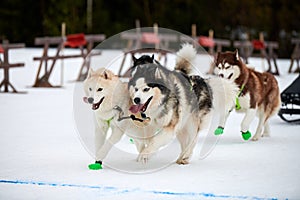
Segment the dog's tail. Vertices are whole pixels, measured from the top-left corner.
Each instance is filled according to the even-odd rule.
[[[233,82],[223,78],[216,77],[214,78],[208,79],[208,83],[211,88],[212,92],[213,102],[213,108],[216,112],[220,114],[219,125],[220,126],[224,128],[226,120],[228,116],[230,111],[234,108],[235,104],[235,102],[239,89],[237,85]]]
[[[191,45],[192,44],[186,43],[182,45],[182,47],[177,53],[176,63],[175,70],[179,71],[185,74],[190,74],[190,73],[192,70],[192,62],[193,62],[195,58],[197,53],[195,48]]]

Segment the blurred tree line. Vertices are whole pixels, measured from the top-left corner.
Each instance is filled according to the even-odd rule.
[[[80,0],[1,0],[0,7],[0,40],[7,39],[11,42],[25,42],[27,46],[32,46],[36,36],[57,36],[61,34],[61,23],[66,21],[67,27],[67,34],[82,32],[87,33],[104,33],[107,37],[129,29],[135,28],[135,20],[139,19],[142,27],[151,26],[156,22],[161,27],[172,29],[191,36],[191,24],[197,24],[197,35],[207,35],[209,29],[213,29],[216,37],[220,38],[237,39],[242,39],[241,36],[246,32],[250,39],[258,38],[259,32],[264,32],[265,40],[275,40],[285,45],[280,53],[283,56],[289,55],[291,50],[289,41],[291,37],[299,37],[300,22],[299,18],[300,4],[299,0],[257,0],[253,1],[245,0],[159,0]],[[87,27],[87,11],[88,1],[92,2],[92,19],[90,27]]]

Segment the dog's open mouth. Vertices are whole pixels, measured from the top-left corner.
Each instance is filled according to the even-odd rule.
[[[228,77],[227,79],[231,79],[231,78],[233,75],[233,73],[231,73]]]
[[[144,112],[148,109],[147,108],[153,97],[152,95],[144,104],[140,104],[132,105],[129,109],[131,112],[135,114],[136,113],[140,112]]]
[[[93,110],[97,110],[100,106],[104,99],[104,97],[102,97],[98,103],[92,104],[92,108]]]

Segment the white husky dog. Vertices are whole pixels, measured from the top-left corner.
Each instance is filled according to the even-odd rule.
[[[96,71],[90,69],[87,77],[84,83],[84,90],[86,95],[83,99],[85,103],[91,104],[92,111],[94,109],[95,119],[95,155],[96,163],[88,166],[92,169],[98,169],[102,168],[102,162],[108,153],[112,146],[120,140],[123,135],[127,125],[125,121],[118,121],[118,115],[122,112],[128,110],[128,93],[126,92],[127,84],[121,82],[119,78],[113,74],[113,72],[104,68],[101,68]],[[110,137],[106,140],[108,129],[110,128],[112,129],[112,133]]]

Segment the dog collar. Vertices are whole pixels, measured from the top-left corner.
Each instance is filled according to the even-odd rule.
[[[241,96],[245,86],[245,84],[243,84],[240,89],[238,94],[236,98],[236,105],[235,106],[236,110],[240,110],[241,108],[239,100],[240,95]]]

